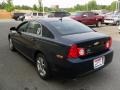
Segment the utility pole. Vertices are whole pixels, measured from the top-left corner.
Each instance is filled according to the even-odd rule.
[[[118,11],[120,11],[120,0],[118,0]]]
[[[116,11],[120,11],[120,0],[117,0],[116,3]]]
[[[38,1],[40,12],[43,10],[41,10],[42,8],[42,0],[38,0]]]
[[[43,0],[38,0],[39,5],[40,9],[40,11],[42,11],[43,12],[43,16],[44,16],[44,11],[45,13],[44,8]]]

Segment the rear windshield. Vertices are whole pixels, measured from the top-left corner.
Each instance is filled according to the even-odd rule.
[[[72,14],[74,16],[82,16],[83,14],[83,12],[77,12]]]
[[[37,16],[37,13],[33,13],[33,16]]]
[[[80,33],[93,32],[93,30],[86,26],[74,20],[62,20],[64,21],[58,20],[60,21],[54,21],[50,23],[51,25],[55,27],[55,28],[59,33],[63,35],[76,34]]]

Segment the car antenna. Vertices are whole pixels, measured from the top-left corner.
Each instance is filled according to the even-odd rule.
[[[62,23],[63,17],[60,17],[59,21],[60,20]]]

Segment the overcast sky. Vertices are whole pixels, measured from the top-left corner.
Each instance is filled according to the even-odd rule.
[[[89,1],[91,0],[43,0],[44,6],[52,7],[50,6],[54,5],[58,5],[62,8],[68,7],[72,7],[77,4],[84,4],[88,2]],[[33,6],[34,4],[38,4],[38,0],[13,0],[13,3],[16,5],[24,5]],[[116,0],[96,0],[97,2],[97,4],[107,5],[112,4],[110,3]],[[0,0],[1,3],[3,0]]]

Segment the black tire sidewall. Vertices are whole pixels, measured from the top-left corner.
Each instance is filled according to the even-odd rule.
[[[14,46],[11,38],[9,38],[9,48],[11,51],[15,51],[15,47]],[[12,48],[10,47],[10,43],[12,43]],[[10,40],[11,40],[11,41],[10,42]]]
[[[37,53],[36,60],[36,68],[39,75],[43,80],[45,80],[49,79],[50,75],[50,70],[48,65],[48,61],[47,63],[46,59],[44,55],[39,53],[38,55]],[[46,75],[45,76],[41,76],[39,71],[38,70],[37,63],[37,59],[38,57],[42,57],[44,61],[46,68],[45,67]]]

